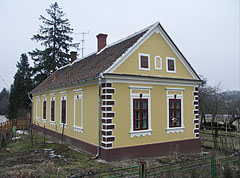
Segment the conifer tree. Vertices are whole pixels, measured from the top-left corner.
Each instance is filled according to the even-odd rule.
[[[6,90],[6,88],[3,88],[1,92],[0,93],[0,115],[4,115],[7,114],[9,102],[9,92],[10,91]]]
[[[29,107],[30,101],[28,97],[28,93],[33,87],[33,83],[31,78],[32,76],[31,69],[29,63],[28,58],[26,54],[22,54],[20,60],[20,62],[17,62],[17,71],[14,77],[14,81],[12,85],[11,84],[10,95],[10,101],[8,117],[11,119],[12,118],[21,117],[26,115],[28,107]]]
[[[70,61],[70,56],[69,51],[71,47],[78,47],[78,43],[72,43],[73,39],[71,36],[74,30],[70,28],[70,24],[68,19],[64,17],[65,13],[62,10],[58,5],[56,1],[54,4],[51,4],[49,9],[46,9],[46,11],[49,16],[49,19],[41,15],[39,19],[42,21],[43,25],[41,25],[38,34],[32,36],[32,40],[39,42],[45,48],[41,50],[40,49],[36,49],[29,53],[31,55],[34,62],[34,67],[35,79],[36,85],[42,81],[50,75],[59,68],[69,63]]]

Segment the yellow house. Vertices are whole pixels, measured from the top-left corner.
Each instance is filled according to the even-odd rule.
[[[76,53],[72,52],[72,63],[61,68],[32,90],[33,100],[33,121],[38,130],[42,130],[44,125],[48,134],[57,138],[61,138],[62,129],[64,132],[64,140],[69,143],[96,155],[96,156],[109,161],[131,158],[170,155],[175,152],[180,153],[200,152],[199,128],[198,111],[198,87],[201,82],[200,78],[167,34],[159,22],[150,26],[121,40],[106,46],[106,41],[107,35],[103,34],[97,35],[98,43],[98,51],[80,59],[76,59]]]

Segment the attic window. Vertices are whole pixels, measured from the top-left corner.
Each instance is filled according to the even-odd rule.
[[[171,58],[167,57],[166,59],[166,63],[167,67],[166,65],[167,72],[174,73],[176,73],[176,65],[175,58]]]
[[[139,70],[150,70],[150,55],[149,54],[145,54],[139,53]]]
[[[159,56],[155,56],[154,60],[155,62],[155,69],[158,70],[162,70],[162,58]]]

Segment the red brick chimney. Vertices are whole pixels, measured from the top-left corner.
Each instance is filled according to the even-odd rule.
[[[98,40],[98,46],[97,49],[98,47],[98,52],[106,46],[106,39],[108,35],[106,34],[100,34],[102,33],[99,34],[96,36]]]
[[[77,58],[77,52],[76,51],[72,51],[70,52],[71,56],[71,63],[73,63]]]

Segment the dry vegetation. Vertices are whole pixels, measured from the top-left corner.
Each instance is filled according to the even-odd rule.
[[[93,155],[91,155],[82,151],[74,149],[65,144],[61,145],[54,140],[47,138],[44,145],[44,138],[40,135],[35,133],[33,138],[33,144],[30,143],[29,135],[18,135],[22,139],[8,141],[6,149],[2,149],[0,156],[0,177],[32,177],[70,177],[73,175],[79,175],[95,173],[106,170],[110,170],[118,168],[124,168],[132,166],[138,166],[140,161],[144,161],[149,174],[159,171],[163,171],[163,174],[151,176],[154,177],[176,177],[180,178],[195,177],[211,177],[211,167],[210,162],[211,150],[203,150],[200,154],[180,155],[176,154],[171,156],[165,157],[125,160],[112,162],[108,163],[102,160],[97,160],[93,159]],[[239,166],[234,165],[231,163],[226,164],[218,164],[218,173],[219,177],[240,177]],[[107,177],[110,175],[117,175],[128,172],[125,170],[112,173],[106,173],[105,176],[101,175],[94,175],[91,177]],[[206,163],[200,165],[200,160],[204,157],[209,157]],[[221,153],[220,150],[216,157],[221,157]],[[194,168],[189,165],[199,164]],[[171,171],[171,169],[179,169],[176,171]],[[240,155],[238,154],[235,156],[239,157]],[[156,167],[158,169],[150,169]],[[130,177],[137,177],[135,176],[127,176]],[[240,165],[239,161],[237,165]]]

